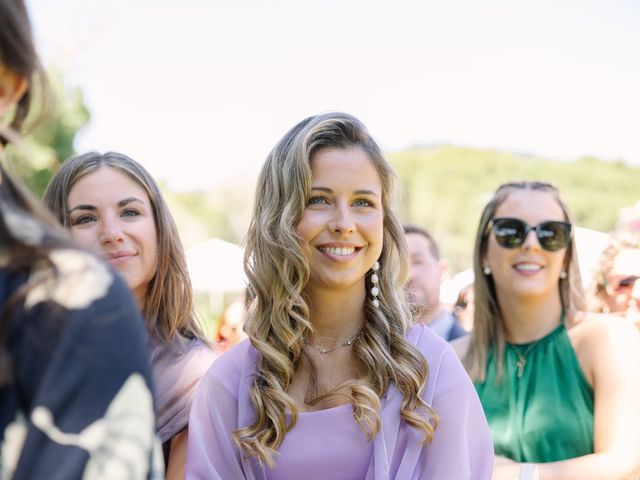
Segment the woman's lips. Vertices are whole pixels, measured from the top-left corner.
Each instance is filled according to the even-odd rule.
[[[137,255],[133,252],[111,252],[113,253],[108,253],[103,256],[110,264],[115,265],[121,265],[127,262]]]
[[[357,255],[361,248],[353,245],[321,245],[315,248],[323,254],[323,255],[330,258],[335,261],[344,262],[348,261],[352,259]]]
[[[530,262],[520,262],[513,265],[514,270],[522,275],[529,276],[534,275],[542,270],[542,266],[536,263]]]

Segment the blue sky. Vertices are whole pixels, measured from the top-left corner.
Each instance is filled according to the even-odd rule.
[[[329,110],[344,110],[361,118],[385,150],[393,150],[416,144],[446,143],[519,151],[567,161],[585,155],[640,164],[640,3],[634,1],[510,0],[393,1],[333,0],[318,2],[287,0],[252,1],[158,0],[27,0],[45,62],[64,70],[68,83],[82,87],[92,114],[91,124],[79,135],[78,149],[119,150],[139,160],[173,189],[209,188],[254,177],[267,153],[287,129],[306,116]]]

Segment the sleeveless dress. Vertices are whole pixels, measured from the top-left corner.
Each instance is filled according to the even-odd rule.
[[[505,344],[502,381],[497,383],[497,364],[495,351],[489,351],[485,382],[475,384],[493,436],[496,455],[504,456],[519,462],[547,462],[558,461],[593,453],[594,407],[593,390],[582,372],[567,333],[566,327],[562,324],[537,342],[525,344]]]

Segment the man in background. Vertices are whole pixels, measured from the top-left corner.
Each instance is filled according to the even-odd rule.
[[[449,342],[467,333],[459,323],[454,314],[440,303],[440,286],[447,273],[447,264],[440,256],[438,247],[432,235],[425,229],[412,225],[403,225],[410,256],[410,264],[409,279],[405,287],[409,296],[410,301],[419,309],[419,316],[418,321],[427,325],[437,334]]]

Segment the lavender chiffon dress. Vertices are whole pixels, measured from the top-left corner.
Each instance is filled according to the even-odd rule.
[[[491,435],[480,403],[472,383],[450,346],[425,326],[417,325],[410,330],[408,338],[424,355],[429,365],[429,374],[423,397],[441,419],[431,443],[423,444],[419,433],[400,418],[401,394],[392,384],[381,401],[381,430],[371,443],[351,425],[344,425],[346,421],[356,422],[341,407],[305,414],[288,436],[292,441],[285,440],[275,458],[276,466],[273,470],[244,455],[233,443],[232,434],[239,427],[249,425],[255,416],[247,393],[259,354],[248,341],[244,341],[219,358],[203,379],[191,409],[187,457],[186,478],[190,480],[233,479],[268,480],[301,478],[305,480],[361,478],[368,480],[397,479],[435,479],[439,480],[490,479],[493,465],[493,448]],[[353,469],[345,469],[345,460],[350,458]]]
[[[187,427],[191,405],[201,379],[216,358],[216,354],[199,340],[190,339],[177,335],[173,340],[171,346],[160,340],[156,335],[150,335],[147,344],[150,352],[156,395],[157,432],[163,444]]]

